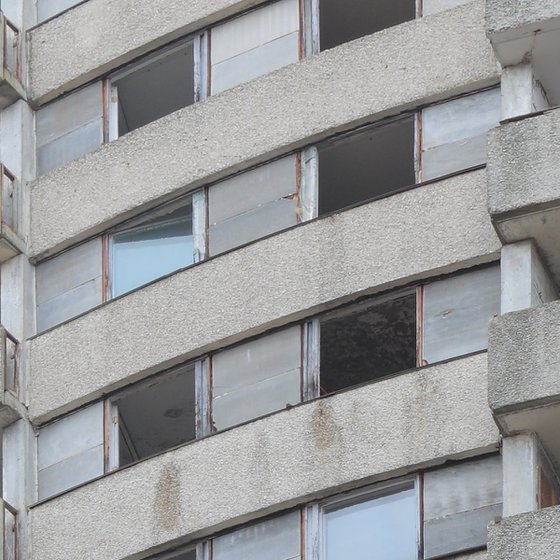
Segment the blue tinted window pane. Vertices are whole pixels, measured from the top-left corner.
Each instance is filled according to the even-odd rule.
[[[112,295],[116,296],[125,293],[160,277],[193,263],[192,209],[189,201],[188,205],[183,206],[165,215],[153,219],[139,226],[113,236],[112,241]]]
[[[417,532],[417,523],[418,517],[416,493],[414,489],[409,489],[400,492],[344,507],[325,514],[325,530],[326,560],[414,560],[418,559]]]

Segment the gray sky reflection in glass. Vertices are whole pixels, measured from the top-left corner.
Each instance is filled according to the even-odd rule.
[[[328,511],[325,515],[325,536],[326,560],[414,560],[418,557],[417,538],[417,523],[418,517],[416,492],[413,487],[402,491],[346,506],[342,505],[339,509]]]
[[[112,262],[113,266],[112,283],[112,297],[125,293],[160,277],[193,263],[192,208],[190,202],[185,206],[170,208],[168,213],[145,221],[136,227],[114,235],[112,241]]]

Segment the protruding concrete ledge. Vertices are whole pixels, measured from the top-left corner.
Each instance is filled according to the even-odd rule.
[[[560,558],[560,534],[558,530],[560,523],[560,507],[553,507],[533,512],[505,518],[499,523],[489,526],[488,543],[488,560],[544,560]]]
[[[305,317],[349,300],[429,276],[496,259],[500,244],[490,223],[485,204],[485,172],[480,170],[418,188],[305,224],[202,263],[107,304],[41,335],[30,341],[32,378],[30,412],[35,421],[41,422],[136,379],[212,350]]]
[[[505,124],[490,131],[488,145],[488,202],[490,214],[500,236],[508,243],[529,239],[534,239],[557,281],[560,277],[560,254],[558,250],[560,226],[560,162],[556,154],[560,149],[560,109],[554,109],[540,115]]]
[[[267,0],[197,0],[153,0],[149,2],[138,2],[134,0],[89,0],[28,32],[30,55],[30,71],[29,96],[34,105],[42,104],[95,78],[175,39],[204,28],[225,18],[262,3]]]
[[[336,133],[422,104],[496,83],[499,78],[496,62],[483,30],[483,4],[481,0],[458,8],[406,23],[330,50],[174,113],[133,132],[108,145],[37,180],[32,188],[30,258],[40,259],[103,230],[131,215],[172,197]]]
[[[33,559],[56,560],[73,557],[91,560],[116,560],[175,541],[199,538],[225,528],[329,494],[440,463],[497,449],[498,435],[486,402],[486,354],[480,354],[464,359],[430,367],[297,407],[185,446],[108,476],[32,509]]]
[[[527,431],[537,433],[546,448],[556,459],[560,459],[560,441],[558,437],[558,427],[560,420],[560,378],[558,374],[560,359],[560,300],[534,308],[503,315],[491,320],[489,330],[489,403],[498,424],[505,436]]]

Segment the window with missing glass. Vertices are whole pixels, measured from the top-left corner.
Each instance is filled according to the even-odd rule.
[[[178,202],[164,206],[146,216],[131,222],[111,234],[109,240],[111,257],[110,262],[110,290],[112,298],[118,296],[191,264],[194,262],[193,218],[192,198],[188,197]]]

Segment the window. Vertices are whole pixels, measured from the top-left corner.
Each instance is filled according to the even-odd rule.
[[[111,236],[111,293],[113,297],[120,295],[193,263],[194,255],[192,200],[188,197],[180,202],[164,206],[146,216],[134,221],[114,232]]]
[[[109,425],[109,469],[116,468],[150,456],[192,440],[196,438],[195,365],[187,365],[150,381],[138,384],[110,399],[108,404],[111,421]]]
[[[322,560],[369,560],[374,557],[383,560],[414,560],[418,559],[419,541],[419,518],[417,490],[414,481],[383,487],[371,494],[357,494],[341,499],[336,499],[323,505],[321,510],[323,535],[321,540],[323,547]]]
[[[355,39],[416,18],[416,0],[348,0],[344,2],[337,0],[319,0],[320,46],[322,51]]]
[[[195,66],[194,41],[190,40],[182,45],[166,50],[133,65],[127,70],[118,74],[111,79],[110,118],[110,139],[116,138],[195,102]]]
[[[365,306],[360,306],[320,320],[320,371],[321,393],[329,393],[350,386],[359,384],[397,372],[416,367],[416,293]]]
[[[319,171],[318,194],[319,204],[319,216],[415,184],[415,166],[414,162],[415,146],[415,126],[413,116],[408,116],[388,123],[371,127],[360,132],[353,132],[341,138],[337,138],[318,145]]]

